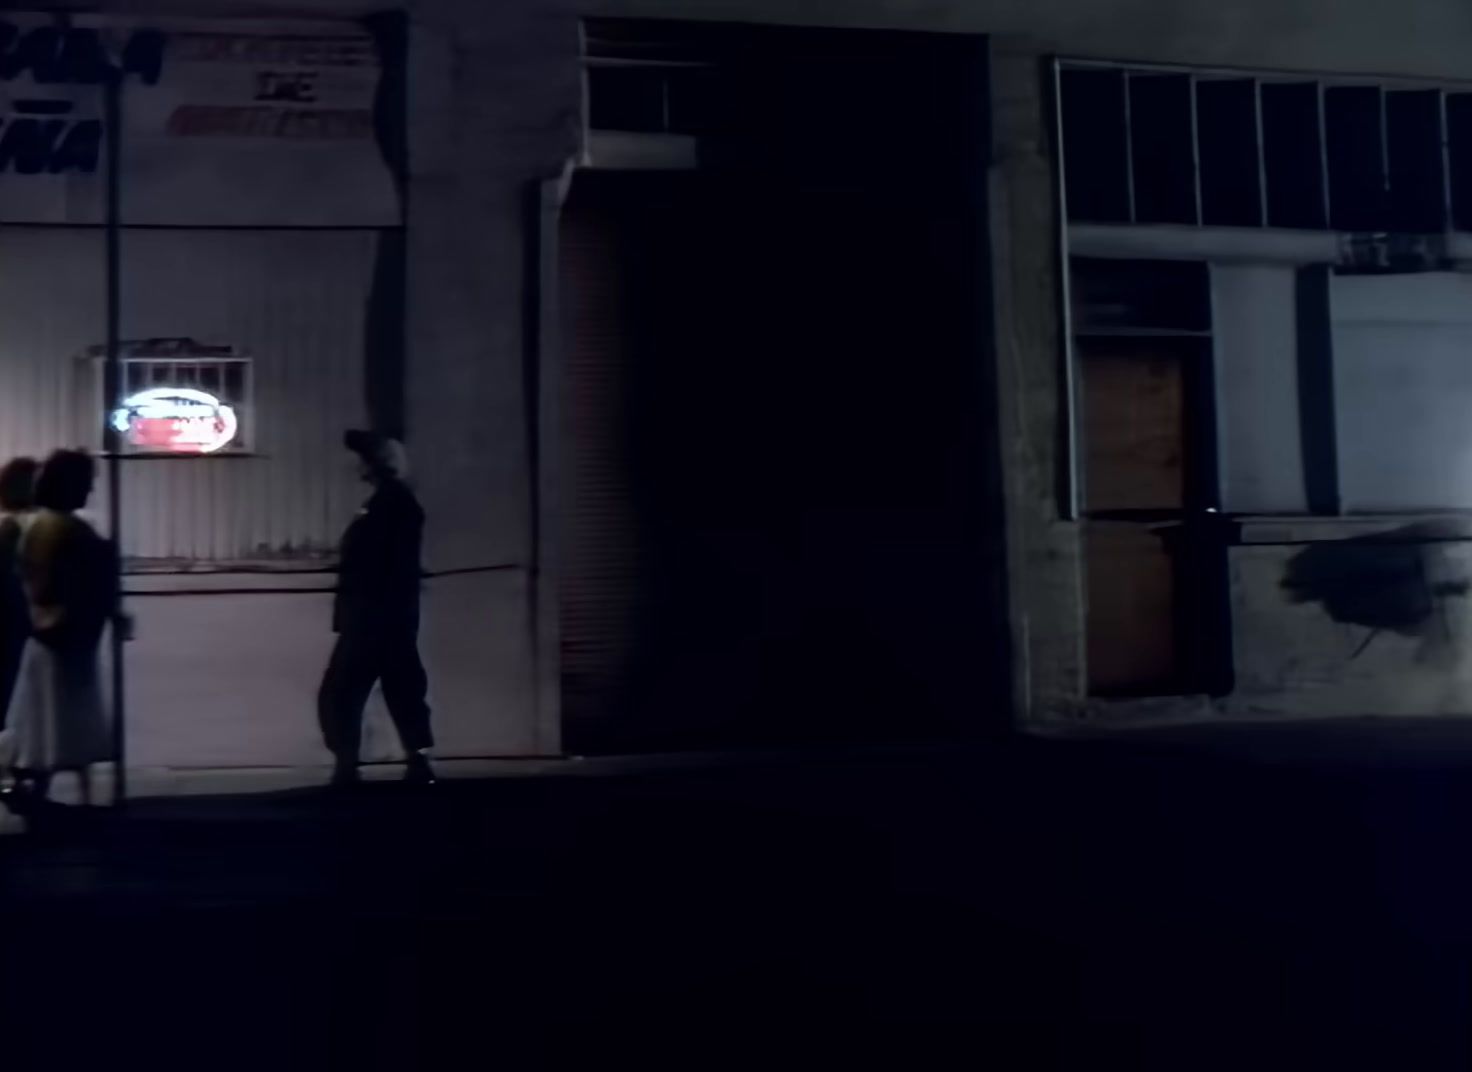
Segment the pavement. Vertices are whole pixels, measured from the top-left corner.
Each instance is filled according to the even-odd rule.
[[[1366,720],[1281,727],[1213,727],[950,747],[551,764],[447,780],[425,792],[385,780],[344,796],[309,788],[134,800],[124,812],[59,808],[25,837],[0,840],[0,1015],[15,1067],[328,1067],[670,1068],[1327,1069],[1465,1069],[1472,1059],[1472,721]]]

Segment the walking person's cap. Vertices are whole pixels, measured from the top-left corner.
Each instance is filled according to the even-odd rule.
[[[345,431],[343,439],[344,447],[361,457],[367,465],[400,479],[406,479],[408,472],[407,454],[402,444],[397,440],[377,432],[359,429]]]

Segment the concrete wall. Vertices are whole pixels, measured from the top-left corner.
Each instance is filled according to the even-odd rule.
[[[1067,712],[1082,700],[1085,690],[1082,553],[1079,525],[1063,517],[1069,477],[1064,432],[1068,415],[1063,374],[1058,224],[1039,58],[1030,50],[998,42],[993,57],[994,158],[991,188],[992,233],[997,325],[997,360],[1008,540],[1008,567],[1017,716],[1026,718]]]
[[[1013,460],[1007,479],[1015,628],[1022,653],[1018,673],[1028,684],[1022,719],[1045,720],[1077,711],[1086,690],[1082,632],[1084,605],[1077,526],[1058,515],[1068,472],[1061,458],[1066,416],[1057,331],[1058,247],[1041,72],[1050,54],[1175,63],[1453,78],[1472,76],[1472,58],[1435,35],[1472,32],[1472,9],[1453,2],[1422,2],[1394,11],[1373,3],[1056,3],[949,7],[937,20],[948,27],[994,32],[996,105],[997,259],[1011,265],[999,292],[1002,396],[1014,402],[1000,432]],[[1231,572],[1238,694],[1218,707],[1222,713],[1292,716],[1321,713],[1470,710],[1466,661],[1456,656],[1467,602],[1454,596],[1440,600],[1435,619],[1451,631],[1413,638],[1385,631],[1356,659],[1353,652],[1370,630],[1336,620],[1320,603],[1294,603],[1281,585],[1287,563],[1300,548],[1253,547],[1234,551]],[[1225,488],[1253,512],[1293,511],[1302,501],[1292,377],[1286,383],[1256,358],[1293,356],[1291,273],[1243,268],[1221,278],[1219,322],[1231,321],[1219,358],[1237,364],[1218,368],[1229,391],[1223,454]],[[1251,424],[1260,424],[1266,408],[1281,419],[1269,432],[1279,447],[1253,454]],[[1244,322],[1233,307],[1265,287],[1272,316]],[[1434,563],[1456,563],[1459,552],[1438,544],[1427,553]],[[886,17],[902,22],[897,5],[887,5]]]
[[[538,696],[531,656],[533,618],[529,571],[533,558],[524,332],[529,323],[524,272],[529,187],[559,175],[579,148],[581,96],[578,25],[574,14],[553,4],[445,3],[418,5],[411,32],[408,281],[409,376],[407,421],[414,453],[434,463],[420,468],[420,492],[432,524],[426,534],[426,564],[435,571],[510,564],[514,571],[490,580],[475,574],[442,580],[425,606],[424,649],[430,658],[441,725],[464,725],[460,736],[447,732],[444,750],[475,754],[551,753],[560,748],[554,697]]]
[[[1402,522],[1320,520],[1247,527],[1248,537],[1302,542],[1239,546],[1230,552],[1233,629],[1237,680],[1235,694],[1216,705],[1222,714],[1251,717],[1338,715],[1458,714],[1472,711],[1472,604],[1466,589],[1472,578],[1472,529],[1442,517],[1407,527]]]

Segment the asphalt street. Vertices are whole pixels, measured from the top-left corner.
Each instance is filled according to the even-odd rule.
[[[125,1066],[434,1068],[468,1058],[485,1067],[995,1068],[1018,1069],[1468,1068],[1472,1034],[1472,726],[1450,721],[1195,729],[1079,740],[1023,740],[980,746],[547,767],[534,776],[447,780],[427,792],[382,782],[345,796],[313,790],[135,800],[123,814],[58,807],[25,836],[0,840],[0,1014],[19,1067]]]

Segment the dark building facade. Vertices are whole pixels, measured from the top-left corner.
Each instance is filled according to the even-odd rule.
[[[66,23],[43,11],[9,18],[11,110],[0,126],[0,210],[10,285],[1,301],[6,453],[88,440],[114,409],[96,393],[105,291],[100,172],[85,166],[101,98],[67,32],[90,28],[125,68],[121,321],[135,387],[199,390],[230,410],[239,427],[209,457],[126,459],[123,539],[140,636],[130,650],[130,755],[143,766],[318,763],[309,699],[327,650],[331,545],[359,495],[337,431],[362,421],[406,436],[428,517],[424,639],[446,754],[551,755],[566,751],[961,738],[1064,719],[1466,711],[1472,704],[1463,559],[1462,353],[1469,12],[1445,0],[1376,4],[775,4],[421,2],[391,16],[330,0],[262,20],[225,3],[184,17],[124,5]],[[381,711],[369,719],[369,755],[393,750]]]

